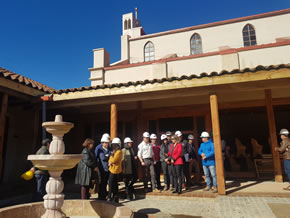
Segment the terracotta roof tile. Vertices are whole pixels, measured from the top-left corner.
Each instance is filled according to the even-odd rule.
[[[10,71],[4,68],[0,67],[0,77],[11,80],[18,83],[22,84],[46,93],[52,93],[56,91],[56,90],[40,83],[28,78]]]
[[[197,79],[199,78],[210,77],[227,75],[236,74],[241,74],[249,72],[255,72],[264,70],[267,71],[275,69],[289,68],[290,70],[290,63],[288,64],[274,65],[266,66],[262,66],[260,65],[254,68],[246,68],[241,70],[237,69],[231,70],[233,71],[228,71],[224,70],[218,73],[219,72],[215,72],[207,73],[206,72],[199,74],[201,75],[192,74],[188,76],[184,75],[179,77],[174,77],[158,79],[139,81],[134,82],[130,81],[126,83],[120,83],[103,85],[91,86],[77,88],[73,88],[53,91],[54,94],[58,94],[88,90],[94,90],[99,89],[112,88],[116,87],[117,88],[124,87],[141,85],[168,82],[186,80]]]

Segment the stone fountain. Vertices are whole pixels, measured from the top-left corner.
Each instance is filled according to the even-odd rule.
[[[46,210],[42,218],[65,218],[66,216],[61,209],[63,205],[64,201],[64,195],[62,193],[64,186],[61,176],[63,170],[70,169],[72,168],[81,160],[82,156],[81,154],[64,154],[65,150],[65,145],[63,141],[63,136],[70,131],[70,129],[74,127],[74,123],[63,122],[61,115],[56,115],[54,122],[45,122],[41,125],[53,136],[49,149],[50,155],[29,155],[28,160],[32,161],[33,165],[37,168],[42,170],[46,170],[49,172],[50,176],[49,180],[46,185],[46,191],[47,193],[44,197],[44,206]]]
[[[49,149],[50,155],[29,155],[27,159],[33,162],[34,166],[42,170],[48,170],[50,177],[46,185],[46,191],[47,193],[44,197],[44,204],[41,202],[17,205],[0,209],[0,218],[5,218],[9,217],[18,218],[44,218],[87,217],[125,218],[132,218],[134,215],[133,211],[129,208],[122,205],[109,202],[94,200],[64,200],[64,196],[62,193],[64,186],[61,175],[64,170],[73,168],[81,159],[83,155],[64,154],[65,150],[63,139],[64,134],[68,133],[74,125],[71,123],[63,122],[61,115],[56,115],[54,122],[45,122],[41,125],[46,129],[46,131],[52,134],[53,138]]]

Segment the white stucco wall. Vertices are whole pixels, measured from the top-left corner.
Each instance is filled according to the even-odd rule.
[[[168,77],[174,77],[172,76],[179,77],[185,75],[189,76],[190,75],[194,74],[199,75],[204,72],[209,73],[215,71],[220,72],[222,69],[221,63],[221,59],[220,55],[216,55],[214,56],[202,57],[198,58],[183,60],[176,61],[172,61],[167,63],[168,75]]]
[[[243,47],[243,43],[242,30],[247,23],[254,25],[256,31],[257,43],[258,45],[276,42],[276,38],[290,37],[290,27],[289,23],[290,19],[290,14],[286,14],[269,17],[250,20],[229,24],[212,27],[165,35],[154,37],[154,33],[150,38],[142,38],[135,40],[129,42],[130,56],[130,63],[144,62],[144,47],[147,42],[150,41],[155,45],[155,59],[157,60],[162,58],[167,55],[176,53],[180,57],[190,55],[190,39],[194,33],[199,33],[202,39],[203,53],[218,51],[219,47],[226,46],[237,48]]]
[[[290,45],[279,46],[266,48],[260,48],[252,50],[240,51],[238,53],[226,54],[222,55],[218,54],[214,55],[194,58],[174,60],[166,62],[161,62],[117,69],[107,69],[104,74],[105,80],[105,84],[124,83],[131,81],[139,81],[165,78],[170,77],[180,77],[184,75],[188,76],[193,74],[198,75],[202,73],[220,72],[224,70],[230,71],[236,69],[252,68],[261,65],[265,66],[283,64],[288,64],[290,59]]]
[[[239,52],[240,66],[241,70],[242,69],[249,67],[250,68],[255,67],[259,65],[267,66],[271,65],[286,64],[290,63],[290,45],[286,45],[288,46],[282,46],[269,48],[259,49],[247,51]]]

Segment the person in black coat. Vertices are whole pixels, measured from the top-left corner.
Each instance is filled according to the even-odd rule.
[[[93,151],[92,150],[94,146],[94,141],[88,138],[84,141],[83,146],[84,148],[81,154],[83,155],[83,156],[82,160],[78,163],[75,181],[75,184],[77,184],[81,185],[81,199],[89,199],[89,189],[91,181],[91,179],[93,171],[98,172],[98,169],[95,156]]]
[[[172,186],[173,182],[173,174],[171,169],[167,162],[166,163],[165,159],[168,158],[168,153],[170,149],[171,144],[169,143],[167,138],[165,134],[163,134],[161,135],[162,145],[161,143],[160,158],[161,164],[164,177],[164,181],[165,187],[164,185],[164,190],[168,190],[170,187],[170,183]]]

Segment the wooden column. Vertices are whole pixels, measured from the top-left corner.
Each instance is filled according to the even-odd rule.
[[[272,94],[271,90],[265,90],[265,97],[266,103],[267,115],[268,121],[269,133],[271,144],[273,159],[274,170],[275,176],[275,182],[283,182],[282,172],[281,169],[281,165],[280,160],[279,153],[275,151],[275,147],[278,147],[277,135],[276,130],[275,117],[273,109],[272,100]]]
[[[4,138],[5,132],[6,116],[8,104],[8,94],[4,93],[2,96],[1,108],[0,117],[0,179],[2,179],[3,167],[3,158]]]
[[[136,153],[138,151],[138,147],[137,147],[141,142],[143,139],[143,118],[142,107],[142,103],[143,102],[139,101],[137,103],[137,141],[135,142],[134,143]],[[139,160],[138,162],[137,160],[138,166],[138,178],[141,182],[142,180],[143,175],[142,172],[142,167]]]
[[[110,134],[112,140],[114,138],[117,137],[117,121],[118,123],[117,114],[117,105],[115,104],[111,104],[111,114],[110,129]]]
[[[142,107],[142,103],[143,102],[139,101],[137,103],[137,144],[141,142],[143,138],[142,136],[143,134],[143,122]]]
[[[221,145],[220,126],[219,122],[218,103],[217,96],[215,95],[210,95],[210,102],[211,114],[212,122],[213,136],[215,152],[216,170],[217,177],[218,191],[219,194],[224,195],[226,194],[225,187],[224,168],[223,163],[222,150]]]
[[[205,128],[207,132],[211,133],[212,132],[212,128],[211,117],[210,113],[207,113],[205,116]]]

